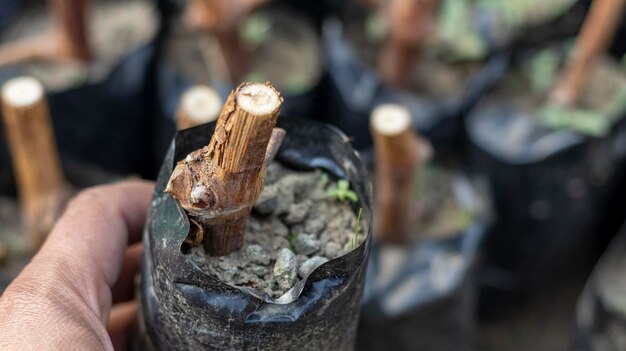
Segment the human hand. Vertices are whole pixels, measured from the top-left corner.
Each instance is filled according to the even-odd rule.
[[[111,185],[99,186],[81,192],[70,204],[51,232],[42,248],[0,297],[0,350],[126,350],[137,309],[137,303],[132,301],[134,294],[134,277],[138,269],[142,250],[140,239],[154,185],[148,182],[130,181]]]

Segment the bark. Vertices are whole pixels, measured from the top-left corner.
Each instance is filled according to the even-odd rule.
[[[244,83],[231,93],[222,110],[214,133],[208,145],[201,149],[194,151],[176,165],[166,189],[196,221],[202,224],[205,250],[211,255],[225,255],[242,248],[247,219],[255,202],[263,187],[266,166],[277,150],[284,133],[274,129],[282,101],[280,95],[270,84]]]
[[[379,65],[379,71],[381,78],[385,83],[398,87],[410,87],[413,68],[417,63],[421,48],[434,30],[438,5],[438,0],[392,0],[387,4],[386,15],[390,29],[390,35],[382,50]]]
[[[18,191],[26,229],[36,247],[42,244],[47,234],[60,214],[67,198],[69,188],[66,181],[61,167],[47,105],[42,84],[31,78],[23,77],[14,79],[4,84],[2,88],[2,109],[12,160],[17,181]]]
[[[52,13],[55,19],[55,23],[51,32],[45,33],[29,38],[13,41],[0,46],[0,66],[35,60],[52,60],[56,61],[73,60],[88,61],[92,56],[88,43],[88,35],[86,19],[88,0],[51,0]]]
[[[92,56],[88,41],[88,34],[86,18],[87,12],[88,0],[51,0],[54,15],[57,21],[56,25],[59,44],[59,55],[63,58],[76,59],[84,61],[90,60]]]
[[[550,102],[562,106],[574,106],[578,102],[580,94],[595,60],[608,48],[621,20],[626,0],[594,0],[580,32],[573,50],[560,77],[557,81],[550,95]]]
[[[419,140],[411,126],[410,112],[403,107],[396,105],[381,105],[373,111],[371,121],[371,129],[375,145],[376,164],[375,183],[375,209],[374,232],[381,243],[390,244],[402,244],[408,242],[413,233],[416,215],[416,176],[422,161],[422,157]]]

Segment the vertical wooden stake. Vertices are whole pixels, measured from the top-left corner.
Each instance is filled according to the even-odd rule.
[[[200,31],[213,32],[217,30],[233,29],[236,25],[239,19],[272,0],[188,0],[184,15],[186,22],[189,27]]]
[[[550,95],[550,102],[562,106],[573,106],[578,102],[579,96],[595,60],[599,56],[608,48],[622,17],[626,0],[593,0],[591,7],[583,24],[582,28],[572,52],[561,75],[557,81]]]
[[[219,117],[215,131],[208,145],[201,149],[194,151],[176,165],[165,191],[171,194],[191,216],[204,226],[204,249],[211,255],[226,255],[241,248],[243,244],[245,227],[248,217],[255,202],[263,187],[266,152],[277,147],[270,139],[280,137],[281,133],[273,132],[283,99],[270,83],[244,83],[231,93],[225,104]]]
[[[213,33],[223,57],[229,72],[229,74],[233,82],[240,82],[245,76],[245,75],[250,69],[251,64],[249,55],[247,55],[243,47],[240,35],[237,30],[234,28],[230,30],[218,31]]]
[[[242,43],[238,31],[237,24],[243,17],[269,1],[270,0],[189,0],[185,13],[186,22],[189,27],[195,30],[211,34],[217,42],[232,81],[237,82],[241,80],[249,70],[250,62],[242,47]]]
[[[91,52],[88,43],[88,34],[86,22],[88,0],[51,0],[53,13],[57,21],[57,32],[59,43],[59,54],[62,58],[77,59],[87,61],[91,58]]]
[[[222,100],[219,95],[214,89],[204,85],[197,85],[188,89],[181,98],[176,117],[177,126],[179,130],[189,128],[216,120],[220,113],[222,106]]]
[[[215,0],[188,0],[187,3],[184,15],[185,17],[185,21],[190,28],[201,31],[213,31],[221,27],[225,27],[227,23],[231,23],[232,11],[234,10],[233,1]]]
[[[0,45],[0,67],[21,62],[35,60],[43,60],[52,57],[57,50],[54,40],[50,35],[45,35],[13,41]]]
[[[438,6],[438,0],[390,0],[386,10],[390,31],[390,35],[381,53],[379,64],[379,74],[385,83],[398,87],[408,87],[411,83],[412,71],[418,57],[420,49],[433,30]]]
[[[52,33],[46,33],[0,45],[0,66],[31,60],[81,60],[86,61],[91,58],[91,52],[89,48],[86,21],[88,0],[51,0],[52,13],[55,19],[55,26]]]
[[[391,104],[387,104],[377,107],[373,112],[371,118],[371,130],[374,138],[376,159],[375,190],[375,234],[383,244],[402,244],[408,241],[414,229],[415,220],[416,176],[421,164],[420,143],[417,136],[411,126],[411,119],[410,112],[402,106]]]
[[[65,202],[68,188],[61,167],[55,142],[54,135],[42,85],[34,79],[29,77],[21,77],[9,81],[3,85],[1,93],[2,99],[2,110],[13,163],[17,180],[18,190],[26,228],[35,246],[41,245],[61,211]]]

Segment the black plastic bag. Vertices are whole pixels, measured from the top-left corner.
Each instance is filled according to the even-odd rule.
[[[626,226],[623,226],[619,233],[611,243],[606,251],[601,257],[585,287],[584,291],[579,300],[577,310],[576,333],[573,351],[620,351],[626,349],[626,307],[624,303],[626,294]]]
[[[151,42],[130,52],[112,71],[106,80],[100,83],[86,85],[47,95],[53,127],[57,144],[62,161],[70,158],[74,162],[94,165],[112,174],[128,174],[135,173],[148,178],[154,178],[155,174],[149,170],[159,168],[151,164],[155,162],[151,155],[152,130],[154,123],[148,86],[148,82],[155,51],[155,42]],[[2,193],[13,193],[14,181],[7,147],[4,136],[0,141],[0,189]],[[5,69],[0,71],[0,82],[20,74],[18,69]],[[3,126],[0,132],[4,134]]]
[[[466,230],[441,238],[436,238],[420,241],[403,251],[404,258],[398,271],[385,273],[380,267],[381,251],[385,249],[374,244],[371,255],[356,348],[360,351],[389,350],[422,350],[437,351],[441,350],[458,351],[471,349],[472,338],[475,327],[474,315],[475,295],[474,272],[479,256],[480,246],[490,220],[488,205],[480,192],[465,177],[456,177],[454,181],[457,197],[464,208],[472,213],[473,222]],[[398,256],[398,249],[394,248],[388,255]],[[382,279],[384,284],[378,285]]]
[[[210,138],[215,124],[211,123],[179,132],[164,162],[158,181],[144,236],[145,249],[143,259],[141,288],[143,343],[144,349],[173,350],[351,350],[354,345],[367,259],[370,249],[371,189],[364,166],[344,135],[334,128],[308,121],[284,117],[279,119],[278,126],[287,130],[287,135],[277,157],[278,161],[288,166],[299,169],[321,168],[337,177],[349,179],[360,200],[358,206],[363,208],[364,224],[368,226],[366,241],[352,252],[330,261],[313,271],[307,280],[299,282],[288,296],[288,303],[280,303],[256,290],[229,286],[202,271],[181,253],[181,245],[189,230],[189,222],[184,211],[175,200],[163,192],[176,161],[185,157],[190,152],[204,146]]]
[[[530,291],[568,273],[573,273],[588,266],[615,230],[615,223],[623,218],[624,209],[619,204],[616,191],[623,182],[626,169],[626,121],[622,120],[615,125],[609,134],[601,138],[590,138],[565,130],[554,130],[544,126],[536,119],[508,105],[485,102],[467,120],[467,129],[471,143],[469,150],[469,162],[473,170],[489,179],[490,191],[494,196],[497,220],[486,241],[484,282],[487,287],[513,292]]]
[[[406,91],[394,89],[383,84],[375,72],[365,66],[357,57],[350,43],[345,38],[341,22],[334,18],[326,21],[323,30],[326,54],[326,64],[328,72],[323,89],[328,100],[326,104],[329,111],[320,117],[325,121],[337,126],[351,137],[356,148],[362,150],[371,148],[372,140],[369,130],[369,120],[371,111],[378,105],[384,103],[396,103],[404,105],[411,110],[415,129],[430,140],[438,151],[444,153],[456,148],[462,134],[463,121],[462,117],[471,110],[483,94],[505,71],[509,60],[503,55],[494,55],[480,72],[468,80],[464,93],[460,96],[451,96],[440,101],[433,101]]]
[[[219,77],[212,76],[209,67],[200,74],[192,75],[192,70],[183,73],[182,62],[175,62],[176,56],[169,57],[165,51],[166,47],[162,47],[160,54],[158,80],[161,114],[173,121],[180,98],[187,88],[195,84],[206,84],[214,87],[225,102],[230,93],[240,82],[226,81],[228,74]],[[303,91],[290,93],[285,89],[281,89],[284,102],[281,109],[284,115],[315,119],[324,111],[322,103],[324,94],[321,83],[324,75],[323,66],[318,79]],[[319,35],[317,27],[320,17],[325,10],[315,4],[310,4],[303,7],[298,3],[292,3],[292,0],[276,1],[262,7],[256,11],[265,13],[267,17],[280,18],[288,17],[294,12],[302,22],[289,23],[312,28],[315,35]],[[175,35],[176,27],[183,26],[179,23],[184,10],[184,4],[173,0],[170,7],[165,15],[166,27],[163,40],[167,41],[166,36]],[[292,29],[283,23],[279,23],[280,27],[276,29],[287,33]],[[189,46],[189,56],[201,55],[191,51],[196,49]],[[164,130],[167,134],[173,130],[168,126],[164,126]],[[311,13],[306,11],[313,8],[319,9]],[[212,64],[208,61],[201,64],[205,66]],[[199,38],[193,38],[199,43],[201,42]],[[211,69],[220,69],[217,65]],[[186,37],[191,34],[181,34]],[[210,57],[202,60],[210,60]],[[184,29],[185,32],[191,29]]]

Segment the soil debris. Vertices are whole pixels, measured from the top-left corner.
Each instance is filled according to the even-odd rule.
[[[352,250],[352,240],[355,234],[356,215],[350,201],[342,202],[326,194],[327,190],[336,186],[336,181],[324,182],[325,175],[321,171],[303,172],[293,171],[275,162],[268,169],[265,188],[260,196],[248,221],[244,246],[241,250],[225,256],[217,257],[208,256],[201,246],[191,248],[188,252],[189,258],[205,271],[232,286],[243,286],[255,288],[275,298],[282,296],[301,279],[305,279],[317,267]],[[359,235],[359,243],[366,239],[362,231]],[[368,228],[361,223],[360,228]]]

